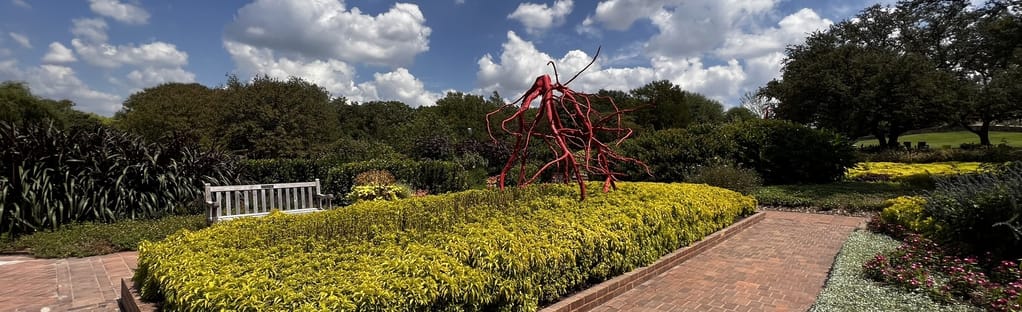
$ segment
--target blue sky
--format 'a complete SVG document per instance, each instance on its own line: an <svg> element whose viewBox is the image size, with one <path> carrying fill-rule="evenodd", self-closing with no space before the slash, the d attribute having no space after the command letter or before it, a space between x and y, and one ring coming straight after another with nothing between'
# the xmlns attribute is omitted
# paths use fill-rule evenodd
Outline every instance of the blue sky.
<svg viewBox="0 0 1022 312"><path fill-rule="evenodd" d="M757 88L779 74L785 44L799 43L805 34L847 18L877 0L847 1L761 0L623 0L589 1L578 0L524 1L442 0L406 3L377 0L244 1L62 0L0 0L0 80L26 81L37 96L73 100L79 109L109 116L119 110L124 99L135 91L167 82L196 82L213 87L223 83L229 73L247 79L259 73L279 77L297 76L321 85L333 94L357 101L398 100L413 106L429 105L449 90L488 95L495 90L506 98L515 98L539 75L551 72L545 62L554 60L562 74L572 73L588 63L599 45L604 48L595 66L570 85L577 91L594 92L600 89L626 90L666 78L690 91L699 92L734 107L740 94Z"/></svg>

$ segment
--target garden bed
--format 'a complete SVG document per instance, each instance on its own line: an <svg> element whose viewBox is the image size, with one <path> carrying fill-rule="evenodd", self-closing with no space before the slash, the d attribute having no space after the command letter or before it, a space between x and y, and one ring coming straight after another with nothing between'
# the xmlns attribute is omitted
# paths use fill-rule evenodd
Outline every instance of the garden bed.
<svg viewBox="0 0 1022 312"><path fill-rule="evenodd" d="M183 232L157 243L144 243L140 248L136 280L145 299L162 301L165 310L267 309L272 310L515 310L532 311L575 291L651 263L662 256L704 237L755 211L755 200L737 193L703 185L640 183L619 183L619 189L608 194L596 193L583 202L577 202L577 189L557 184L505 191L474 191L391 202L365 202L334 211L298 216L272 215L266 218L231 221L198 232Z"/></svg>

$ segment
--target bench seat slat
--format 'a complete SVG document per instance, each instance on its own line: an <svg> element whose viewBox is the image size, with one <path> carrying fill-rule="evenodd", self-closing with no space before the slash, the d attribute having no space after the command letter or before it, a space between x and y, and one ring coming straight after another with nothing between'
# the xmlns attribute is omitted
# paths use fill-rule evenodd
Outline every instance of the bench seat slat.
<svg viewBox="0 0 1022 312"><path fill-rule="evenodd" d="M214 186L206 184L204 188L204 196L206 201L210 206L208 217L212 222L250 216L264 216L275 210L287 213L303 213L321 210L328 207L334 196L322 194L319 180L312 182L284 183L269 184Z"/></svg>

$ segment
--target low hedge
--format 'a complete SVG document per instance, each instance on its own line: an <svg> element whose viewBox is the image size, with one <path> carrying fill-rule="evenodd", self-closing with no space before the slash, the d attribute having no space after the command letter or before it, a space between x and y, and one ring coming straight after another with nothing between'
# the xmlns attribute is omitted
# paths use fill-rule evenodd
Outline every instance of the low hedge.
<svg viewBox="0 0 1022 312"><path fill-rule="evenodd" d="M845 177L848 179L856 181L891 181L912 183L922 185L931 185L934 183L933 178L935 177L974 173L982 170L982 164L978 162L949 162L927 163L904 163L882 162L862 162L847 171Z"/></svg>
<svg viewBox="0 0 1022 312"><path fill-rule="evenodd" d="M425 161L391 160L375 160L371 161L358 162L343 164L329 169L326 175L324 188L326 192L337 195L349 193L354 185L354 178L361 173L373 170L385 170L391 173L400 182L408 185L417 190L425 190L432 194L436 194L460 191L468 189L469 185L466 170L460 165L454 162L429 160Z"/></svg>
<svg viewBox="0 0 1022 312"><path fill-rule="evenodd" d="M606 194L597 192L579 203L576 187L562 185L542 185L505 191L481 190L387 202L361 202L346 208L305 215L272 214L265 218L252 218L220 223L200 231L178 233L161 242L141 244L135 278L145 299L162 300L165 311L254 310L349 311L532 311L574 291L655 261L661 256L727 226L755 210L755 200L738 193L704 185L686 184L620 183L618 190Z"/></svg>
<svg viewBox="0 0 1022 312"><path fill-rule="evenodd" d="M250 184L304 182L312 181L315 179L323 179L326 175L328 170L333 164L324 160L280 158L278 159L264 159L244 160L239 162L239 172L244 183Z"/></svg>

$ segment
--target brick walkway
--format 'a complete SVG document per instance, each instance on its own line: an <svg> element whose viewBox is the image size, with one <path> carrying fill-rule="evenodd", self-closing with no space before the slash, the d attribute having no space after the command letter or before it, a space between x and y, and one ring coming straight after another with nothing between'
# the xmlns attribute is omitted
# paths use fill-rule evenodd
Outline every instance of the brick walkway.
<svg viewBox="0 0 1022 312"><path fill-rule="evenodd" d="M19 256L0 256L0 311L119 311L117 302L121 278L130 278L136 266L136 252L126 252L108 255L83 258L55 259L37 259Z"/></svg>
<svg viewBox="0 0 1022 312"><path fill-rule="evenodd" d="M835 256L851 231L865 222L862 218L768 211L763 220L719 244L593 310L597 312L626 311L806 311L812 304L823 286Z"/></svg>

